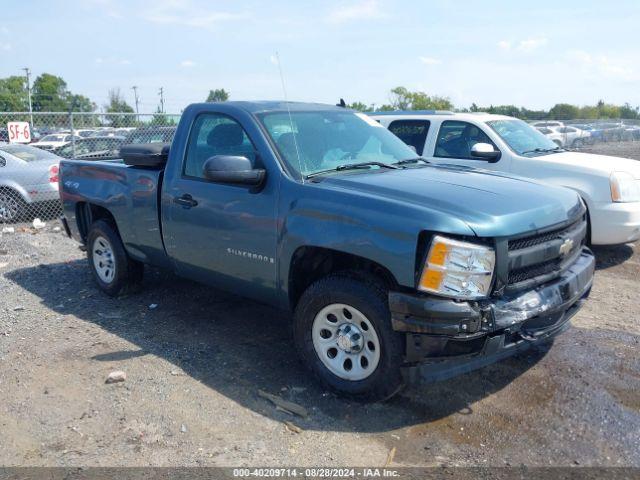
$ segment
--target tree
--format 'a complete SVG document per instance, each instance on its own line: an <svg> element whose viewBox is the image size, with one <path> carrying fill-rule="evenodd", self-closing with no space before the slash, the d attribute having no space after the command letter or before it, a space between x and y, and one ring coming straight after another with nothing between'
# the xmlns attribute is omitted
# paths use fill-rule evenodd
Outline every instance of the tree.
<svg viewBox="0 0 640 480"><path fill-rule="evenodd" d="M25 78L20 76L11 76L0 80L0 111L9 112L19 112L28 110L28 103Z"/></svg>
<svg viewBox="0 0 640 480"><path fill-rule="evenodd" d="M60 77L47 73L43 73L34 80L33 87L32 102L34 111L51 112L61 112L68 111L69 107L68 99L69 95L66 82Z"/></svg>
<svg viewBox="0 0 640 480"><path fill-rule="evenodd" d="M108 98L109 102L105 106L106 112L115 114L122 113L134 113L134 109L126 102L119 88L115 88L108 91ZM110 115L109 120L111 125L117 127L126 127L135 126L136 122L135 116L131 115Z"/></svg>
<svg viewBox="0 0 640 480"><path fill-rule="evenodd" d="M354 102L348 105L347 104L347 108L362 112L371 110L371 108L365 104L361 102Z"/></svg>
<svg viewBox="0 0 640 480"><path fill-rule="evenodd" d="M173 126L177 123L174 117L166 114L161 111L160 107L158 107L149 125L160 126Z"/></svg>
<svg viewBox="0 0 640 480"><path fill-rule="evenodd" d="M33 110L37 112L65 112L69 111L82 112L92 112L96 109L96 105L88 97L81 95L72 93L68 90L66 82L60 77L48 73L44 73L35 79L32 90L32 100Z"/></svg>
<svg viewBox="0 0 640 480"><path fill-rule="evenodd" d="M620 118L625 119L637 119L639 115L639 107L631 107L630 103L626 103L621 107L620 108Z"/></svg>
<svg viewBox="0 0 640 480"><path fill-rule="evenodd" d="M208 96L206 100L206 102L223 102L228 101L230 94L224 89L217 89L215 90L210 90Z"/></svg>
<svg viewBox="0 0 640 480"><path fill-rule="evenodd" d="M549 111L548 118L552 119L561 120L566 120L578 118L579 114L579 110L576 106L569 104L565 103L561 103L553 106Z"/></svg>
<svg viewBox="0 0 640 480"><path fill-rule="evenodd" d="M614 119L621 118L621 108L618 106L606 103L602 100L600 100L597 105L598 111L598 118Z"/></svg>
<svg viewBox="0 0 640 480"><path fill-rule="evenodd" d="M448 97L438 96L430 96L423 92L412 92L404 87L400 86L391 90L391 96L390 101L394 109L403 110L451 110L454 106Z"/></svg>

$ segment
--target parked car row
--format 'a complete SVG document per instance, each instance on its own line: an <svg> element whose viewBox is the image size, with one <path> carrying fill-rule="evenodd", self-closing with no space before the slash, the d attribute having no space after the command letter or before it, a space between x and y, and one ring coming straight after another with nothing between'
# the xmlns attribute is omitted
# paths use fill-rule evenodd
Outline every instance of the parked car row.
<svg viewBox="0 0 640 480"><path fill-rule="evenodd" d="M530 124L536 128L560 147L577 148L587 145L592 145L597 142L628 141L635 141L640 140L640 125L628 124L621 122L568 123L566 124L560 121L538 121Z"/></svg>
<svg viewBox="0 0 640 480"><path fill-rule="evenodd" d="M0 222L13 222L22 218L35 206L52 201L58 201L57 178L57 166L62 158L78 160L91 160L116 159L120 157L120 148L126 144L134 144L171 143L177 127L165 126L152 126L129 129L120 129L116 132L123 135L115 135L111 129L87 130L76 130L73 136L69 133L52 133L29 145L4 143L0 140ZM48 180L44 182L45 174L49 174ZM105 135L95 135L101 132Z"/></svg>

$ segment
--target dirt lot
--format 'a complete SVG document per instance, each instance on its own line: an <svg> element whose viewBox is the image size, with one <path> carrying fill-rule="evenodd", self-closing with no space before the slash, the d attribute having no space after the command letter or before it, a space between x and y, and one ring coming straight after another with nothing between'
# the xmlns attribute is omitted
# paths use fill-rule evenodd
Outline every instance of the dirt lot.
<svg viewBox="0 0 640 480"><path fill-rule="evenodd" d="M149 268L142 292L120 299L108 299L93 285L84 256L75 243L52 229L52 223L38 233L20 232L0 236L0 465L98 465L103 466L188 465L341 465L382 466L395 446L393 465L640 465L640 388L639 325L640 251L629 246L597 250L598 268L592 299L574 319L572 328L556 339L555 343L459 378L431 385L413 386L388 403L367 405L344 401L320 389L305 373L290 346L286 314ZM277 410L256 393L261 389L304 406L311 413L306 420ZM128 377L124 383L105 384L106 375L115 370L124 370ZM303 430L297 434L284 424L288 420Z"/></svg>
<svg viewBox="0 0 640 480"><path fill-rule="evenodd" d="M599 154L616 156L640 160L640 142L636 141L626 141L622 142L616 142L600 143L580 149L579 151Z"/></svg>
<svg viewBox="0 0 640 480"><path fill-rule="evenodd" d="M590 301L555 342L477 372L435 384L410 386L402 395L384 404L363 405L342 400L320 389L307 375L290 346L287 314L148 268L141 293L111 300L94 287L83 253L49 221L45 230L0 234L0 465L74 466L325 465L383 466L394 447L393 466L472 465L565 465L640 466L640 332L638 291L640 287L640 246L597 249L598 269ZM304 406L311 414L305 419L286 414L258 395L260 389ZM640 143L598 144L591 151L640 159ZM127 372L124 383L105 384L106 376L115 369Z"/></svg>

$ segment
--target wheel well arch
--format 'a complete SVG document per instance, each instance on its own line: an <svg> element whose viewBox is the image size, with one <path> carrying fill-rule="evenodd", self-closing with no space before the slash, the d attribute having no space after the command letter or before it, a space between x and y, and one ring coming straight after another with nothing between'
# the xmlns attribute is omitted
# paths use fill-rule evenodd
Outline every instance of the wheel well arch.
<svg viewBox="0 0 640 480"><path fill-rule="evenodd" d="M24 191L16 186L9 184L0 184L0 191L3 191L16 194L20 199L26 203L29 203L29 198L26 196Z"/></svg>
<svg viewBox="0 0 640 480"><path fill-rule="evenodd" d="M579 196L582 200L585 206L586 211L587 229L586 244L590 246L591 245L592 233L592 223L591 219L589 206L586 199L583 194Z"/></svg>
<svg viewBox="0 0 640 480"><path fill-rule="evenodd" d="M294 308L303 292L313 283L321 278L333 273L342 272L348 272L353 275L361 275L372 276L389 289L398 287L398 283L395 277L387 268L376 262L361 256L324 247L310 246L301 246L292 254L287 282L290 308Z"/></svg>
<svg viewBox="0 0 640 480"><path fill-rule="evenodd" d="M76 204L76 218L79 232L83 242L86 242L87 237L91 224L97 220L104 220L110 223L115 229L118 232L117 224L113 215L108 209L102 206L87 202L80 202Z"/></svg>

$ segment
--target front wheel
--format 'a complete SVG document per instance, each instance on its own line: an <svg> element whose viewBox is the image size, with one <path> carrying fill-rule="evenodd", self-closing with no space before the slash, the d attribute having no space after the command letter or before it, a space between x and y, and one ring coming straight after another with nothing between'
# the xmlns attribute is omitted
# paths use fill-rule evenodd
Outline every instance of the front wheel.
<svg viewBox="0 0 640 480"><path fill-rule="evenodd" d="M294 323L294 338L299 352L303 360L323 385L342 395L361 400L375 401L389 398L400 390L402 383L401 367L403 359L403 337L391 328L390 314L387 303L387 291L375 282L343 275L331 275L312 284L303 294L296 308Z"/></svg>
<svg viewBox="0 0 640 480"><path fill-rule="evenodd" d="M87 254L90 267L97 284L104 292L111 296L115 296L124 293L141 282L143 274L143 264L130 258L127 254L117 231L111 224L103 220L98 220L91 225L87 238Z"/></svg>

